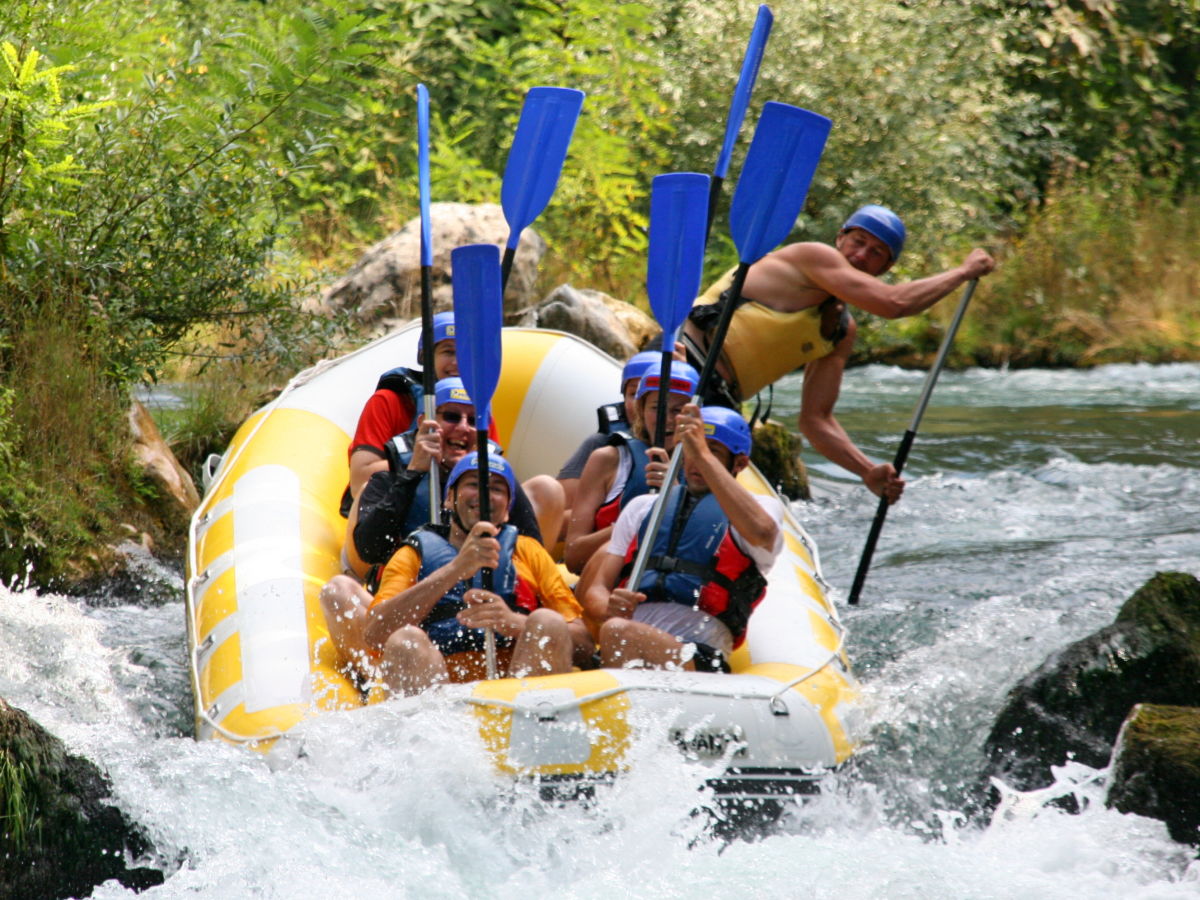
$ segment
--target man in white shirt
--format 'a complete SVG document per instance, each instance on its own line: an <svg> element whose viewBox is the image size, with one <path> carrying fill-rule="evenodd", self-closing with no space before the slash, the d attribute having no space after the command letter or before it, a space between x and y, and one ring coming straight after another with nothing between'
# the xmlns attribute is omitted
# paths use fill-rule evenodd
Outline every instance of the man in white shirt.
<svg viewBox="0 0 1200 900"><path fill-rule="evenodd" d="M683 442L686 488L672 490L658 534L647 538L643 533L655 497L649 494L631 501L621 513L587 594L585 607L608 614L599 629L602 665L612 667L677 667L702 671L728 671L727 656L743 640L749 615L765 591L765 577L782 547L782 507L777 498L756 496L737 483L736 476L747 464L751 443L749 427L739 413L720 407L699 408L689 403L676 420L676 440ZM623 584L641 540L654 540L647 569L637 587Z"/></svg>

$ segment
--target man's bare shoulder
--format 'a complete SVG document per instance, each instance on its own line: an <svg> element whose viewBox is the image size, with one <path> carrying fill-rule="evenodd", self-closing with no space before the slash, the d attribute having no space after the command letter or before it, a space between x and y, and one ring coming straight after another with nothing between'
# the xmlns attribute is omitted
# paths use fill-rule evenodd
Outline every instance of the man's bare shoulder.
<svg viewBox="0 0 1200 900"><path fill-rule="evenodd" d="M839 252L827 244L816 242L797 242L780 248L767 255L751 267L745 286L745 295L771 308L787 311L803 309L820 304L829 294L817 286L813 273L845 262Z"/></svg>

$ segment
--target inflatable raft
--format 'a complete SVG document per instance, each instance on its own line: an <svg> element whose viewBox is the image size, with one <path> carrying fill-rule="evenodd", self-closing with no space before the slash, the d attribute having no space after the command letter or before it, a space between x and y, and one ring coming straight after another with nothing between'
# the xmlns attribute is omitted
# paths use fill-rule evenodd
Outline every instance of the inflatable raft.
<svg viewBox="0 0 1200 900"><path fill-rule="evenodd" d="M325 582L340 571L339 554L346 524L337 511L347 479L347 450L359 413L382 371L414 362L419 322L339 359L319 364L296 377L276 400L247 419L207 478L207 492L191 523L186 599L197 736L264 747L305 718L323 711L361 706L365 699L338 668L317 596ZM845 762L855 749L859 689L845 656L843 628L825 592L815 545L788 511L783 555L770 574L767 595L751 617L746 642L731 657L732 674L603 669L552 676L477 682L446 694L477 719L481 740L501 773L564 783L611 777L624 769L635 728L651 727L691 758L710 765L706 778L718 793L743 798L807 792L821 774ZM596 408L617 398L621 364L576 337L546 330L504 329L502 371L493 406L502 444L520 479L554 472L596 424ZM751 466L739 477L750 490L765 493L772 489Z"/></svg>

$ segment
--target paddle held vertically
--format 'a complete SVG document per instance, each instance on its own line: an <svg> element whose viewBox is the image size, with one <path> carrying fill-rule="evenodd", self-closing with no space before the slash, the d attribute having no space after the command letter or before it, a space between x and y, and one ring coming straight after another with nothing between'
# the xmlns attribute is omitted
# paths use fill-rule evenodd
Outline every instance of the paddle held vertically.
<svg viewBox="0 0 1200 900"><path fill-rule="evenodd" d="M510 230L501 265L501 283L502 291L507 284L522 231L534 221L546 207L556 188L584 98L583 91L559 87L538 86L527 93L507 161L501 191L501 205Z"/></svg>
<svg viewBox="0 0 1200 900"><path fill-rule="evenodd" d="M432 285L431 280L433 250L431 236L429 142L429 96L425 84L417 84L418 153L418 174L420 217L420 256L422 343L424 354L422 365L423 410L426 423L435 420L435 386ZM430 482L429 498L430 504L430 522L441 522L440 459L431 459L429 472Z"/></svg>
<svg viewBox="0 0 1200 900"><path fill-rule="evenodd" d="M722 148L715 166L710 187L707 216L706 234L711 231L722 187L731 161L733 149L748 107L773 22L773 14L765 4L759 7L742 65L728 115Z"/></svg>
<svg viewBox="0 0 1200 900"><path fill-rule="evenodd" d="M663 447L667 413L667 397L673 351L678 332L689 312L700 289L707 232L706 219L710 178L699 173L670 173L656 176L652 182L648 243L647 290L651 310L663 331L657 418L652 435L654 447Z"/></svg>
<svg viewBox="0 0 1200 900"><path fill-rule="evenodd" d="M802 208L832 124L830 119L801 108L771 101L764 106L735 191L730 216L730 230L739 254L739 265L706 352L706 358L693 402L699 403L711 381L732 316L740 298L749 267L786 238ZM676 444L662 490L655 502L645 540L641 543L628 583L636 588L644 572L670 493L674 489L682 462L682 445Z"/></svg>
<svg viewBox="0 0 1200 900"><path fill-rule="evenodd" d="M455 248L451 253L453 294L459 374L475 408L479 472L480 520L491 521L488 457L489 447L488 436L491 402L500 376L501 360L502 295L499 248L492 244L475 244ZM496 678L495 637L490 628L484 635L488 678ZM482 575L484 589L493 590L492 571L484 568Z"/></svg>

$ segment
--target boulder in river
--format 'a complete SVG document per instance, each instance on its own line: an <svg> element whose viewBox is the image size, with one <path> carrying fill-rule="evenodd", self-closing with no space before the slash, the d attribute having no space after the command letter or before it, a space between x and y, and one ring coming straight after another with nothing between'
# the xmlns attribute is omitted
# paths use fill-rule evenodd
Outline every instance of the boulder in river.
<svg viewBox="0 0 1200 900"><path fill-rule="evenodd" d="M757 424L754 431L751 459L754 464L777 490L790 500L810 500L811 495L806 468L800 455L801 439L780 422L768 420Z"/></svg>
<svg viewBox="0 0 1200 900"><path fill-rule="evenodd" d="M387 327L397 322L419 317L421 312L420 219L415 217L396 232L369 248L347 273L332 284L319 299L320 308L345 308L364 324ZM433 254L431 274L433 304L435 311L452 309L451 250L463 245L495 242L502 250L510 232L500 205L441 202L430 205ZM522 232L504 297L506 314L526 307L533 302L540 260L546 251L546 242L531 227Z"/></svg>
<svg viewBox="0 0 1200 900"><path fill-rule="evenodd" d="M1163 821L1173 839L1182 843L1200 844L1200 708L1138 704L1122 727L1113 758L1107 805L1125 813L1134 813Z"/></svg>
<svg viewBox="0 0 1200 900"><path fill-rule="evenodd" d="M154 852L144 832L110 801L110 785L103 773L87 760L67 752L63 744L23 712L0 700L0 897L46 900L90 895L95 886L111 879L138 890L164 882L162 871L139 863Z"/></svg>
<svg viewBox="0 0 1200 900"><path fill-rule="evenodd" d="M522 326L554 329L578 336L619 360L625 360L641 349L661 330L652 318L631 305L591 289L576 289L567 283L555 289L547 298L537 305L523 311L513 324Z"/></svg>
<svg viewBox="0 0 1200 900"><path fill-rule="evenodd" d="M1056 653L1012 689L985 744L990 774L1021 791L1052 784L1050 768L1072 758L1095 769L1108 765L1121 725L1136 703L1200 707L1200 581L1188 573L1157 573L1125 602L1114 623Z"/></svg>

